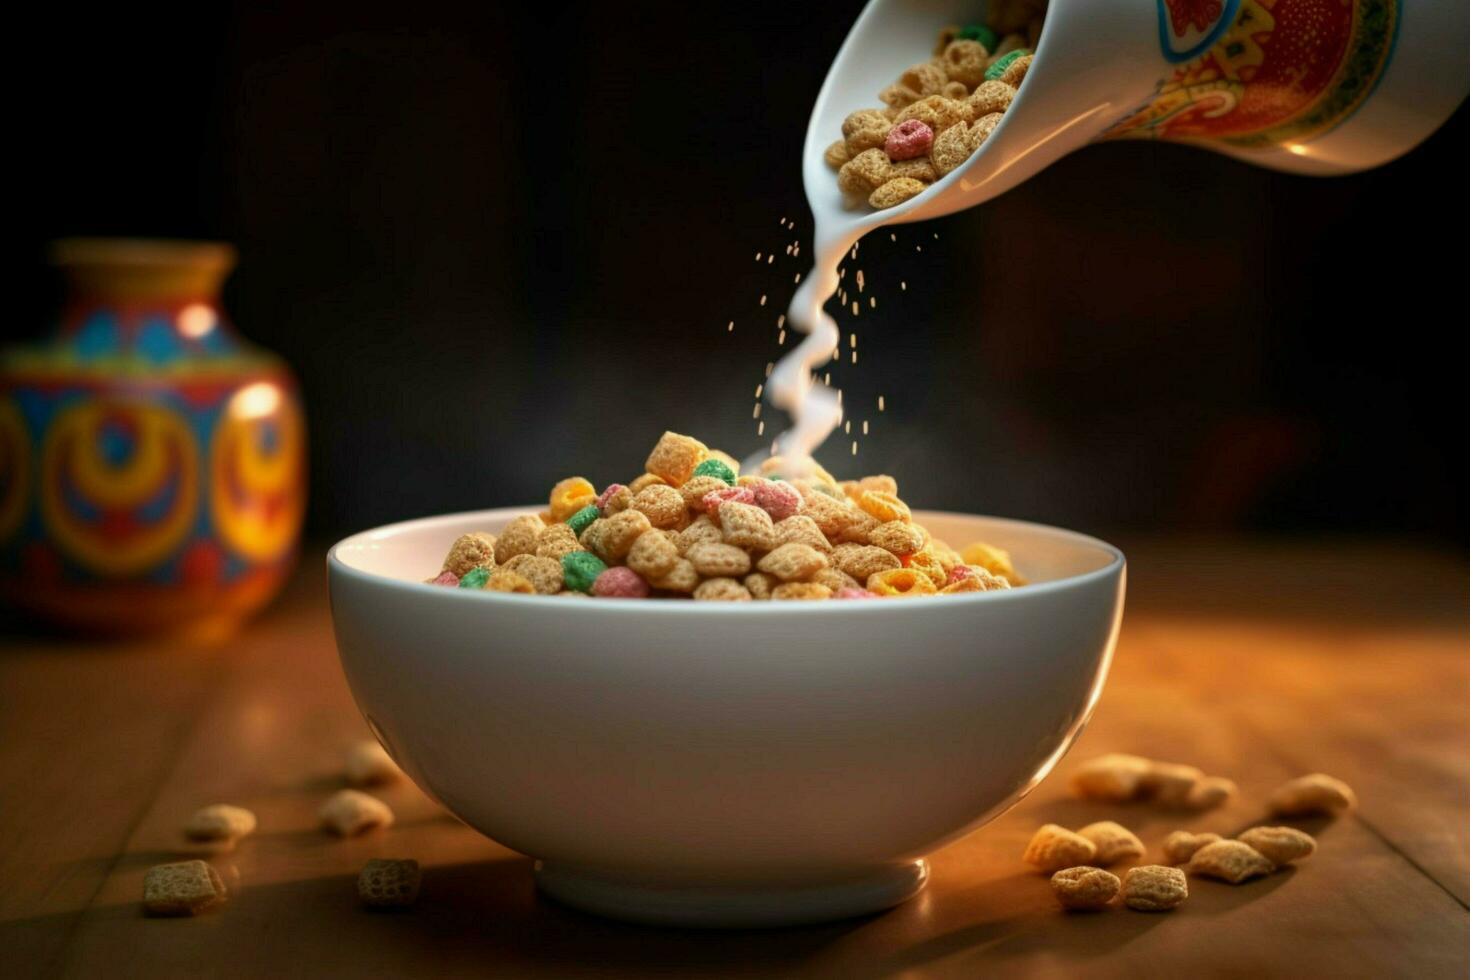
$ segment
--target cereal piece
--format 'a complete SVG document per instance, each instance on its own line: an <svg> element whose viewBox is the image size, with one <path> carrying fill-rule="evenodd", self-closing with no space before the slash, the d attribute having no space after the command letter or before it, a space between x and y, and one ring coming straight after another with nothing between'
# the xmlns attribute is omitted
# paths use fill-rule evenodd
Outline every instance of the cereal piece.
<svg viewBox="0 0 1470 980"><path fill-rule="evenodd" d="M715 449L709 449L707 452L707 459L717 460L725 464L732 474L732 482L738 481L741 463L729 454L721 450Z"/></svg>
<svg viewBox="0 0 1470 980"><path fill-rule="evenodd" d="M1113 821L1100 821L1082 828L1076 833L1092 842L1096 849L1095 862L1103 867L1120 861L1141 857L1145 852L1142 842L1132 831Z"/></svg>
<svg viewBox="0 0 1470 980"><path fill-rule="evenodd" d="M1234 782L1224 777L1206 777L1199 780L1187 793L1183 801L1184 806L1197 810L1214 809L1226 803L1237 794L1238 788Z"/></svg>
<svg viewBox="0 0 1470 980"><path fill-rule="evenodd" d="M1269 797L1267 805L1272 813L1283 816L1302 816L1318 814L1332 815L1355 808L1357 804L1356 795L1346 783L1325 774L1318 773L1300 777L1290 781L1277 788Z"/></svg>
<svg viewBox="0 0 1470 980"><path fill-rule="evenodd" d="M390 808L380 800L356 790L347 789L336 792L318 811L323 827L341 837L350 837L374 828L391 826L394 821L394 816Z"/></svg>
<svg viewBox="0 0 1470 980"><path fill-rule="evenodd" d="M839 170L838 181L839 187L844 193L857 196L867 196L892 178L892 165L880 143L879 147L857 153Z"/></svg>
<svg viewBox="0 0 1470 980"><path fill-rule="evenodd" d="M901 567L871 574L866 581L866 588L881 597L906 597L936 594L937 590L928 576L916 570Z"/></svg>
<svg viewBox="0 0 1470 980"><path fill-rule="evenodd" d="M1141 790L1144 778L1150 769L1151 763L1145 758L1123 754L1109 754L1086 761L1071 777L1071 785L1077 795L1091 799L1112 802L1124 802L1135 798Z"/></svg>
<svg viewBox="0 0 1470 980"><path fill-rule="evenodd" d="M1250 878L1271 873L1276 867L1270 860L1249 845L1238 840L1220 840L1206 845L1195 852L1186 867L1188 873L1214 878L1237 885Z"/></svg>
<svg viewBox="0 0 1470 980"><path fill-rule="evenodd" d="M1312 836L1296 828L1280 826L1256 826L1238 835L1238 840L1246 844L1277 866L1293 863L1311 856L1316 851L1316 842Z"/></svg>
<svg viewBox="0 0 1470 980"><path fill-rule="evenodd" d="M561 560L563 582L567 589L590 594L597 578L607 569L607 565L595 554L587 551L578 551L563 556Z"/></svg>
<svg viewBox="0 0 1470 980"><path fill-rule="evenodd" d="M551 490L549 504L550 519L554 522L564 521L581 509L595 504L598 495L592 484L582 477L570 477L555 484Z"/></svg>
<svg viewBox="0 0 1470 980"><path fill-rule="evenodd" d="M224 804L213 804L197 810L184 826L184 833L189 839L199 841L232 841L249 835L256 829L257 819L251 811L240 807Z"/></svg>
<svg viewBox="0 0 1470 980"><path fill-rule="evenodd" d="M451 587L457 587L460 582L460 578L452 572L447 570L442 572L433 579L428 580L427 584Z"/></svg>
<svg viewBox="0 0 1470 980"><path fill-rule="evenodd" d="M485 532L470 532L455 539L441 569L461 577L472 569L492 567L495 563L496 536Z"/></svg>
<svg viewBox="0 0 1470 980"><path fill-rule="evenodd" d="M581 518L581 530L597 519L598 512L595 506L588 505L572 516L568 522L548 525L538 536L535 555L540 558L560 561L561 556L581 548L577 538L578 529L576 522Z"/></svg>
<svg viewBox="0 0 1470 980"><path fill-rule="evenodd" d="M410 907L416 902L421 886L421 872L417 861L409 859L401 860L374 858L368 860L360 872L357 883L359 899L365 907L376 909L401 909Z"/></svg>
<svg viewBox="0 0 1470 980"><path fill-rule="evenodd" d="M824 585L834 594L846 590L861 589L861 584L851 576L835 568L828 567L820 570L813 575L811 581L816 584Z"/></svg>
<svg viewBox="0 0 1470 980"><path fill-rule="evenodd" d="M910 120L917 120L925 124L937 135L955 125L965 122L968 111L964 104L947 98L941 95L932 95L919 100L908 106L900 112L894 125L899 125Z"/></svg>
<svg viewBox="0 0 1470 980"><path fill-rule="evenodd" d="M1003 118L1003 114L994 112L978 118L970 127L968 133L968 138L974 148L978 149L992 134Z"/></svg>
<svg viewBox="0 0 1470 980"><path fill-rule="evenodd" d="M892 167L892 174L894 178L908 178L918 180L924 183L931 183L937 180L940 176L937 170L927 156L913 158L894 163Z"/></svg>
<svg viewBox="0 0 1470 980"><path fill-rule="evenodd" d="M802 497L795 487L783 481L763 481L749 486L753 494L755 505L766 512L773 522L782 521L798 513L802 506Z"/></svg>
<svg viewBox="0 0 1470 980"><path fill-rule="evenodd" d="M213 867L200 859L153 866L145 874L143 890L143 905L145 914L156 916L192 916L218 905L226 899L226 887Z"/></svg>
<svg viewBox="0 0 1470 980"><path fill-rule="evenodd" d="M948 574L935 556L925 548L902 559L907 567L920 572L929 577L936 591L948 585Z"/></svg>
<svg viewBox="0 0 1470 980"><path fill-rule="evenodd" d="M660 484L667 484L667 481L663 477L650 473L645 473L632 481L628 486L629 492L635 495L651 485Z"/></svg>
<svg viewBox="0 0 1470 980"><path fill-rule="evenodd" d="M703 496L699 503L699 509L707 513L718 513L719 507L726 502L734 502L746 504L754 504L755 500L754 492L748 487L730 486L711 491Z"/></svg>
<svg viewBox="0 0 1470 980"><path fill-rule="evenodd" d="M1023 854L1023 860L1042 871L1050 873L1090 862L1096 853L1095 845L1085 838L1056 824L1046 824L1036 831Z"/></svg>
<svg viewBox="0 0 1470 980"><path fill-rule="evenodd" d="M686 553L690 547L702 541L712 541L719 542L724 540L724 533L718 523L709 516L702 515L694 519L689 526L678 533L676 542L677 548L681 556Z"/></svg>
<svg viewBox="0 0 1470 980"><path fill-rule="evenodd" d="M754 551L768 551L775 547L776 537L773 523L769 514L758 506L734 502L726 502L721 505L717 515L723 534L724 542Z"/></svg>
<svg viewBox="0 0 1470 980"><path fill-rule="evenodd" d="M898 520L907 522L913 520L909 507L894 494L885 491L863 490L856 501L857 506L881 522Z"/></svg>
<svg viewBox="0 0 1470 980"><path fill-rule="evenodd" d="M372 739L362 739L349 747L344 760L344 774L349 785L360 787L389 783L401 778L401 770L380 743Z"/></svg>
<svg viewBox="0 0 1470 980"><path fill-rule="evenodd" d="M751 567L750 554L740 547L724 543L704 542L691 547L684 557L693 565L696 572L705 577L729 577L742 576L748 573Z"/></svg>
<svg viewBox="0 0 1470 980"><path fill-rule="evenodd" d="M649 597L650 589L647 583L639 574L629 567L619 566L609 568L598 575L593 584L592 595L603 598L621 598L640 599ZM663 538L661 535L647 535L651 537Z"/></svg>
<svg viewBox="0 0 1470 980"><path fill-rule="evenodd" d="M487 591L491 591L530 595L537 593L533 583L517 572L505 569L499 569L489 575L483 584L482 588Z"/></svg>
<svg viewBox="0 0 1470 980"><path fill-rule="evenodd" d="M1220 834L1210 833L1195 834L1182 829L1168 834L1162 846L1162 851L1168 864L1184 864L1199 850L1209 844L1223 839Z"/></svg>
<svg viewBox="0 0 1470 980"><path fill-rule="evenodd" d="M459 588L470 589L483 589L491 574L491 570L484 568L472 568L457 582Z"/></svg>
<svg viewBox="0 0 1470 980"><path fill-rule="evenodd" d="M845 522L838 534L837 541L865 545L869 544L871 531L877 528L881 523L871 515L854 507L845 508L843 516Z"/></svg>
<svg viewBox="0 0 1470 980"><path fill-rule="evenodd" d="M828 559L823 553L808 545L798 543L782 544L772 550L758 562L758 569L786 582L806 579L820 569L828 566Z"/></svg>
<svg viewBox="0 0 1470 980"><path fill-rule="evenodd" d="M505 564L504 570L521 576L531 583L536 593L543 595L553 595L563 589L563 575L561 558L540 557L535 555L518 555ZM578 553L575 548L565 554Z"/></svg>
<svg viewBox="0 0 1470 980"><path fill-rule="evenodd" d="M891 161L899 161L908 160L924 156L933 144L934 132L929 126L917 119L909 119L893 126L885 140L884 149Z"/></svg>
<svg viewBox="0 0 1470 980"><path fill-rule="evenodd" d="M1188 898L1188 885L1184 872L1177 868L1155 865L1143 865L1128 870L1123 881L1124 902L1131 909L1142 911L1168 911L1182 904Z"/></svg>
<svg viewBox="0 0 1470 980"><path fill-rule="evenodd" d="M945 591L951 589L955 592L984 591L997 591L1011 588L1010 583L1003 578L993 575L979 566L959 565L949 570Z"/></svg>
<svg viewBox="0 0 1470 980"><path fill-rule="evenodd" d="M596 503L583 508L569 517L564 525L551 525L549 529L559 527L564 527L571 532L573 542L577 540L584 531L604 513ZM546 540L544 531L538 538L538 554L542 542ZM627 488L619 488L625 492Z"/></svg>
<svg viewBox="0 0 1470 980"><path fill-rule="evenodd" d="M918 97L922 97L939 93L948 80L945 70L931 61L916 63L900 75L896 84L915 93Z"/></svg>
<svg viewBox="0 0 1470 980"><path fill-rule="evenodd" d="M652 527L667 528L680 526L686 518L686 501L680 490L666 484L656 484L647 487L634 496L631 505L631 512L641 513ZM630 511L608 518L609 521L621 519L628 520L625 516Z"/></svg>
<svg viewBox="0 0 1470 980"><path fill-rule="evenodd" d="M733 469L722 460L713 458L707 458L696 466L693 475L695 477L709 476L716 477L728 486L735 486L736 475Z"/></svg>
<svg viewBox="0 0 1470 980"><path fill-rule="evenodd" d="M837 140L828 146L824 153L824 161L835 170L839 170L847 162L851 159L845 140Z"/></svg>
<svg viewBox="0 0 1470 980"><path fill-rule="evenodd" d="M838 599L858 599L879 598L876 594L869 591L863 588L843 588L835 592L833 598Z"/></svg>
<svg viewBox="0 0 1470 980"><path fill-rule="evenodd" d="M669 572L659 578L651 580L650 584L655 588L672 592L689 593L693 591L699 583L699 576L691 562L684 558L679 558Z"/></svg>
<svg viewBox="0 0 1470 980"><path fill-rule="evenodd" d="M715 492L734 489L717 477L708 474L693 476L678 489L685 507L697 513L704 511L703 499L710 494Z"/></svg>
<svg viewBox="0 0 1470 980"><path fill-rule="evenodd" d="M951 81L946 83L941 92L945 97L955 101L963 101L969 96L969 89L964 83L956 81Z"/></svg>
<svg viewBox="0 0 1470 980"><path fill-rule="evenodd" d="M953 40L956 38L977 41L989 52L997 46L999 39L994 30L983 24L967 24L949 39Z"/></svg>
<svg viewBox="0 0 1470 980"><path fill-rule="evenodd" d="M988 65L993 66L1013 52L1024 50L1026 40L1024 36L1016 31L1010 29L991 51Z"/></svg>
<svg viewBox="0 0 1470 980"><path fill-rule="evenodd" d="M830 553L832 549L831 544L812 518L804 515L796 515L774 524L777 546L790 543L798 543L805 544L825 553Z"/></svg>
<svg viewBox="0 0 1470 980"><path fill-rule="evenodd" d="M760 600L766 600L771 598L771 594L779 582L774 576L761 572L754 572L744 578L743 584L750 593L753 599Z"/></svg>
<svg viewBox="0 0 1470 980"><path fill-rule="evenodd" d="M842 571L865 583L873 574L901 568L901 561L890 552L875 545L838 545L832 552L832 562Z"/></svg>
<svg viewBox="0 0 1470 980"><path fill-rule="evenodd" d="M622 562L639 536L652 529L649 517L636 507L596 522L587 530L583 544L605 562L611 564ZM683 498L679 498L681 511ZM641 493L635 500L643 499Z"/></svg>
<svg viewBox="0 0 1470 980"><path fill-rule="evenodd" d="M983 76L985 80L1000 80L1015 86L1018 82L1009 80L1005 77L1010 67L1028 54L1023 47L1017 47L1003 53L998 52L984 72ZM1024 78L1024 68L1021 73Z"/></svg>
<svg viewBox="0 0 1470 980"><path fill-rule="evenodd" d="M878 109L862 109L849 114L843 121L841 129L850 156L855 159L866 150L883 147L891 125Z"/></svg>
<svg viewBox="0 0 1470 980"><path fill-rule="evenodd" d="M771 599L780 601L793 600L818 600L831 598L832 592L827 586L812 582L787 582L775 587L771 593Z"/></svg>
<svg viewBox="0 0 1470 980"><path fill-rule="evenodd" d="M990 53L985 46L975 40L957 39L946 47L940 58L948 78L972 88L980 84L987 76L987 63Z"/></svg>
<svg viewBox="0 0 1470 980"><path fill-rule="evenodd" d="M1025 584L1025 579L1018 574L1007 551L984 542L974 542L961 551L962 560L967 564L980 566L990 573L1007 579L1013 586Z"/></svg>
<svg viewBox="0 0 1470 980"><path fill-rule="evenodd" d="M1182 764L1159 762L1152 762L1142 780L1141 787L1144 794L1165 805L1182 807L1191 790L1204 778L1203 772L1196 767Z"/></svg>
<svg viewBox="0 0 1470 980"><path fill-rule="evenodd" d="M504 564L517 554L535 554L538 537L546 525L538 515L522 515L509 522L495 541L494 556L496 564Z"/></svg>
<svg viewBox="0 0 1470 980"><path fill-rule="evenodd" d="M701 601L750 601L752 597L751 592L737 580L727 577L717 577L707 579L696 587L693 593L693 599Z"/></svg>
<svg viewBox="0 0 1470 980"><path fill-rule="evenodd" d="M666 430L650 454L645 464L647 472L659 476L666 482L677 487L688 480L697 466L707 455L707 446L695 439Z"/></svg>
<svg viewBox="0 0 1470 980"><path fill-rule="evenodd" d="M1004 113L1009 107L1015 96L1016 92L1012 86L1000 80L984 81L967 97L966 101L975 119L979 119L992 113Z"/></svg>
<svg viewBox="0 0 1470 980"><path fill-rule="evenodd" d="M928 547L945 570L947 575L951 574L955 569L964 565L958 553L943 541L931 537L928 542ZM927 535L928 531L919 525L914 525Z"/></svg>
<svg viewBox="0 0 1470 980"><path fill-rule="evenodd" d="M894 84L883 89L879 94L880 100L885 103L885 107L882 111L883 116L891 122L901 110L916 101L923 96L915 90L899 84Z"/></svg>
<svg viewBox="0 0 1470 980"><path fill-rule="evenodd" d="M811 518L826 537L830 540L837 540L852 522L857 511L844 499L839 500L826 494L813 491L804 495L801 513Z"/></svg>
<svg viewBox="0 0 1470 980"><path fill-rule="evenodd" d="M609 507L613 500L619 497L629 489L624 485L616 482L608 485L595 501L594 505L602 515L608 515ZM626 498L630 505L632 496L630 492ZM626 506L617 509L627 509Z"/></svg>
<svg viewBox="0 0 1470 980"><path fill-rule="evenodd" d="M1119 894L1121 884L1118 877L1099 868L1087 866L1077 866L1058 871L1050 878L1053 891L1062 906L1070 910L1094 910L1104 908Z"/></svg>
<svg viewBox="0 0 1470 980"><path fill-rule="evenodd" d="M945 176L963 164L969 158L976 146L967 128L955 125L937 137L930 152L930 159L938 175Z"/></svg>
<svg viewBox="0 0 1470 980"><path fill-rule="evenodd" d="M1033 58L1032 54L1027 52L1006 63L1004 70L997 76L997 80L1014 87L1019 87L1023 82ZM1023 51L1026 49L1017 49Z"/></svg>
<svg viewBox="0 0 1470 980"><path fill-rule="evenodd" d="M646 579L655 579L667 574L674 566L680 558L679 550L675 543L663 534L644 534L637 539L626 557L627 567ZM716 529L714 540L719 541L719 534Z"/></svg>
<svg viewBox="0 0 1470 980"><path fill-rule="evenodd" d="M964 33L960 25L950 24L940 29L933 54L936 58L941 55L948 44Z"/></svg>
<svg viewBox="0 0 1470 980"><path fill-rule="evenodd" d="M924 536L921 529L909 522L898 520L892 520L879 524L869 532L869 543L900 557L914 554L924 547Z"/></svg>

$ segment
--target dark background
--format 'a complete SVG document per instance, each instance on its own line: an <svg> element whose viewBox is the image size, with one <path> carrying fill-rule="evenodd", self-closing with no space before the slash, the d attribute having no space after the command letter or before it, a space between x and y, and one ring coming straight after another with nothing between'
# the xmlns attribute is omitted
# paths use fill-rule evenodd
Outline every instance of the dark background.
<svg viewBox="0 0 1470 980"><path fill-rule="evenodd" d="M243 333L293 363L305 387L314 448L310 531L321 538L421 513L541 500L553 479L575 471L599 483L631 477L664 427L688 432L740 456L757 448L751 394L777 349L775 322L811 252L798 161L811 101L860 1L815 6L788 3L535 5L318 3L35 10L12 42L35 65L13 101L23 136L13 222L24 253L16 336L40 336L61 294L44 263L44 243L65 234L227 238L243 256L224 298ZM1086 148L986 207L865 241L860 262L880 307L858 318L860 363L836 368L854 419L873 422L856 461L837 437L821 456L838 474L891 471L918 505L1000 513L1094 529L1395 533L1467 544L1463 367L1454 355L1463 327L1466 109L1409 156L1371 173L1325 181L1264 172L1200 150L1132 142ZM783 254L800 237L801 259Z"/></svg>

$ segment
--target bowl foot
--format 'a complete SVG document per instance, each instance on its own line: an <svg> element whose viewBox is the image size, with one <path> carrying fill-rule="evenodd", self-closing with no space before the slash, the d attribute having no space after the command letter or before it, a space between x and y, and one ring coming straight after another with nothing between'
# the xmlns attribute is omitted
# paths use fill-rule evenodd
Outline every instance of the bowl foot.
<svg viewBox="0 0 1470 980"><path fill-rule="evenodd" d="M906 901L924 888L930 871L926 860L878 868L854 875L827 880L784 883L665 883L653 879L633 878L537 860L534 877L540 891L556 901L581 910L612 918L648 924L695 928L761 928L815 923L848 918L885 910Z"/></svg>

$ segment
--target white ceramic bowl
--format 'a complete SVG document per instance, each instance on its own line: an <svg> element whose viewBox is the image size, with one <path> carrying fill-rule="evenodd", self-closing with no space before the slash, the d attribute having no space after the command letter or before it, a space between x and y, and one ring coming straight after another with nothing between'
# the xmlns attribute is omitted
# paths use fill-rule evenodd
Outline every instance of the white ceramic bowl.
<svg viewBox="0 0 1470 980"><path fill-rule="evenodd" d="M1007 548L1033 584L1007 591L904 600L735 603L579 599L473 592L422 584L460 533L496 529L530 507L427 518L368 531L339 542L327 558L337 644L350 687L372 729L413 781L460 818L503 845L537 859L537 884L547 895L591 911L645 922L725 926L777 925L846 917L889 907L919 892L928 876L923 856L996 817L1043 779L1079 733L1101 691L1121 618L1126 564L1117 548L1077 533L1023 522L941 513L917 515L935 535L956 544L982 539Z"/></svg>

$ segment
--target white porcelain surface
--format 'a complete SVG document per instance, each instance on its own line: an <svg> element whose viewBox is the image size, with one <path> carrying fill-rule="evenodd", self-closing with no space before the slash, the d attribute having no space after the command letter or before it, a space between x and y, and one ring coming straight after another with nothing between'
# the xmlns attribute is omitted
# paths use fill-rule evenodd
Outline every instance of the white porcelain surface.
<svg viewBox="0 0 1470 980"><path fill-rule="evenodd" d="M327 558L333 614L341 660L357 703L390 752L417 784L470 825L512 849L545 861L543 890L594 911L651 921L704 925L765 925L845 916L892 905L923 886L917 860L1008 808L1043 778L1079 732L1102 687L1121 615L1125 564L1117 549L1073 532L999 519L932 513L918 516L936 535L957 543L981 538L1009 548L1034 584L1015 590L926 599L732 604L556 598L476 592L424 585L457 534L495 529L527 508L429 518L365 532L340 542Z"/></svg>

